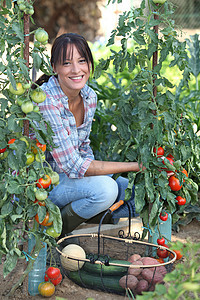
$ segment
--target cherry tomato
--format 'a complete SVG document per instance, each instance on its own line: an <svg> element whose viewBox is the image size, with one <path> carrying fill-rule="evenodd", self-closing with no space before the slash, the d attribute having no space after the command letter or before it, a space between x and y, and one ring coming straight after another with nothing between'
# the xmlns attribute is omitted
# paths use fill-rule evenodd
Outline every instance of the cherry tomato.
<svg viewBox="0 0 200 300"><path fill-rule="evenodd" d="M59 237L61 233L57 233L53 226L49 227L48 226L48 230L47 228L46 233L50 236L55 237L53 238Z"/></svg>
<svg viewBox="0 0 200 300"><path fill-rule="evenodd" d="M169 184L170 187L172 191L179 191L182 187L180 184L179 179L172 175L173 176L170 176L168 180Z"/></svg>
<svg viewBox="0 0 200 300"><path fill-rule="evenodd" d="M37 147L35 148L36 147L32 147L32 150L34 154L37 154L38 152L37 146L42 152L45 152L46 150L46 144L42 144L37 141L36 144Z"/></svg>
<svg viewBox="0 0 200 300"><path fill-rule="evenodd" d="M165 212L161 212L159 216L159 218L163 221L167 221L168 218L168 214Z"/></svg>
<svg viewBox="0 0 200 300"><path fill-rule="evenodd" d="M41 206L45 206L45 204L46 206L45 201L40 201L36 199L34 202L35 203L37 203Z"/></svg>
<svg viewBox="0 0 200 300"><path fill-rule="evenodd" d="M24 94L25 90L23 87L22 83L18 82L16 84L16 88L15 90L11 83L9 86L9 90L12 94L16 95L20 95Z"/></svg>
<svg viewBox="0 0 200 300"><path fill-rule="evenodd" d="M181 172L185 174L186 176L187 177L188 177L188 173L184 168ZM185 179L183 179L183 182L185 182Z"/></svg>
<svg viewBox="0 0 200 300"><path fill-rule="evenodd" d="M55 184L59 182L59 174L56 172L52 172L50 175L52 185L53 184Z"/></svg>
<svg viewBox="0 0 200 300"><path fill-rule="evenodd" d="M30 101L24 101L21 106L22 111L26 114L30 112L32 112L34 107L32 102Z"/></svg>
<svg viewBox="0 0 200 300"><path fill-rule="evenodd" d="M157 239L157 243L158 245L162 245L162 247L165 243L165 239L163 238L159 239Z"/></svg>
<svg viewBox="0 0 200 300"><path fill-rule="evenodd" d="M29 143L26 137L24 136L20 138L20 140L25 142L26 143L26 147L28 150L29 146Z"/></svg>
<svg viewBox="0 0 200 300"><path fill-rule="evenodd" d="M34 162L35 158L34 154L32 153L28 153L26 154L27 162L26 160L26 165L29 165Z"/></svg>
<svg viewBox="0 0 200 300"><path fill-rule="evenodd" d="M164 154L164 149L162 147L158 147L158 150L155 146L154 148L153 151L156 155L157 153L157 156L163 156ZM156 151L157 151L157 152L156 153Z"/></svg>
<svg viewBox="0 0 200 300"><path fill-rule="evenodd" d="M52 222L48 222L49 220L49 212L47 212L45 217L43 221L41 222L39 222L39 218L37 213L35 216L35 219L40 225L45 226L50 226L54 223Z"/></svg>
<svg viewBox="0 0 200 300"><path fill-rule="evenodd" d="M182 196L178 196L176 197L177 203L177 204L181 206L181 205L185 205L186 203L186 198L180 197Z"/></svg>
<svg viewBox="0 0 200 300"><path fill-rule="evenodd" d="M14 143L16 139L12 138L14 139L10 139L8 142L8 146L9 145Z"/></svg>
<svg viewBox="0 0 200 300"><path fill-rule="evenodd" d="M40 103L44 102L46 98L46 93L40 88L36 88L38 89L35 89L30 92L30 96L33 102L34 101L36 103Z"/></svg>
<svg viewBox="0 0 200 300"><path fill-rule="evenodd" d="M38 162L42 162L40 161L44 162L45 160L45 154L42 155L41 153L39 156L38 152L35 156L35 160Z"/></svg>
<svg viewBox="0 0 200 300"><path fill-rule="evenodd" d="M167 258L169 253L168 252L166 249L157 249L157 253L158 257L163 258Z"/></svg>
<svg viewBox="0 0 200 300"><path fill-rule="evenodd" d="M176 260L179 260L184 256L182 255L180 250L173 250L176 254L177 255Z"/></svg>
<svg viewBox="0 0 200 300"><path fill-rule="evenodd" d="M43 282L39 284L38 289L39 293L43 296L45 297L49 297L53 295L55 292L55 286L50 282Z"/></svg>
<svg viewBox="0 0 200 300"><path fill-rule="evenodd" d="M60 274L60 269L55 267L49 267L46 271L45 273L48 277L49 279L53 279L57 278Z"/></svg>
<svg viewBox="0 0 200 300"><path fill-rule="evenodd" d="M156 259L159 263L164 263L165 262L163 258L160 257Z"/></svg>
<svg viewBox="0 0 200 300"><path fill-rule="evenodd" d="M39 179L37 184L36 184L38 188L44 188L44 189L48 188L51 184L51 180L50 176L46 174L47 175L43 175L45 176Z"/></svg>
<svg viewBox="0 0 200 300"><path fill-rule="evenodd" d="M4 153L5 152L7 148L6 147L1 149L0 148L0 153Z"/></svg>
<svg viewBox="0 0 200 300"><path fill-rule="evenodd" d="M171 154L169 154L166 156L174 160L174 156Z"/></svg>
<svg viewBox="0 0 200 300"><path fill-rule="evenodd" d="M62 275L60 272L60 274L57 278L49 280L55 285L53 286L57 286L62 280Z"/></svg>
<svg viewBox="0 0 200 300"><path fill-rule="evenodd" d="M35 195L36 199L40 201L44 201L48 196L48 194L46 190L41 189L37 189L35 193Z"/></svg>
<svg viewBox="0 0 200 300"><path fill-rule="evenodd" d="M35 32L35 36L36 40L42 43L46 42L47 40L48 42L48 33L43 29L38 28Z"/></svg>

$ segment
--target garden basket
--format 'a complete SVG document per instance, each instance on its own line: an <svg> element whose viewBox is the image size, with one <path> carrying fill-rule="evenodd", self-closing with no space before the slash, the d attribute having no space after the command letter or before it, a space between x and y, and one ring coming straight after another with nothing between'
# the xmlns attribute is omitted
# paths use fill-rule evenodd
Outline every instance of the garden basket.
<svg viewBox="0 0 200 300"><path fill-rule="evenodd" d="M119 230L118 237L101 234L101 227L104 217L109 213L116 209L123 201L109 208L100 221L97 234L80 234L67 236L59 240L58 244L69 242L70 245L70 239L78 238L79 246L84 249L85 257L81 257L72 252L69 254L63 253L60 249L56 248L60 255L61 267L64 274L75 283L86 288L104 291L108 293L114 293L124 295L128 293L135 295L140 294L144 291L151 291L155 289L155 284L163 282L163 278L166 273L171 271L176 258L176 253L166 247L149 243L141 240L138 231L131 237L131 227L130 206L129 209L129 220L128 233L126 236L123 230ZM168 250L169 255L166 261L161 263L151 256L158 249ZM67 260L70 265L69 268L63 263ZM71 269L71 264L75 265L75 269Z"/></svg>

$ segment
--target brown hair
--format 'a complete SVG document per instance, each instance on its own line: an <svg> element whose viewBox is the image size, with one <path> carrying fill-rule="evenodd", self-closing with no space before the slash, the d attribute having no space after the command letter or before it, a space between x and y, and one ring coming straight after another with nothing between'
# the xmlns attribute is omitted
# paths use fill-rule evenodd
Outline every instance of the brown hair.
<svg viewBox="0 0 200 300"><path fill-rule="evenodd" d="M73 44L77 49L81 56L85 58L89 68L89 63L91 63L92 69L92 74L94 71L94 63L92 54L88 44L84 37L78 34L74 33L64 33L55 39L51 50L51 58L50 60L52 67L58 63L64 63L66 59L67 51L68 49L70 55L73 56L72 49ZM43 83L48 81L48 79L52 76L49 76L45 74L43 74L36 82L39 86ZM33 86L36 88L36 85Z"/></svg>

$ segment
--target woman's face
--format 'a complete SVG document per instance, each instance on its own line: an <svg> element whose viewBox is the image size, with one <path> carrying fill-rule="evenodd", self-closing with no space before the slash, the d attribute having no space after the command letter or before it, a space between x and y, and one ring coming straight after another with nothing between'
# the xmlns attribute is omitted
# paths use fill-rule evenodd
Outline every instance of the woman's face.
<svg viewBox="0 0 200 300"><path fill-rule="evenodd" d="M80 91L84 86L88 80L90 75L90 64L88 67L88 64L85 58L81 56L77 49L73 44L70 52L69 50L70 55L72 53L69 58L69 56L67 53L66 57L66 61L62 62L64 63L62 64L59 63L54 66L54 70L57 74L59 83L64 93L68 96L78 92L79 93Z"/></svg>

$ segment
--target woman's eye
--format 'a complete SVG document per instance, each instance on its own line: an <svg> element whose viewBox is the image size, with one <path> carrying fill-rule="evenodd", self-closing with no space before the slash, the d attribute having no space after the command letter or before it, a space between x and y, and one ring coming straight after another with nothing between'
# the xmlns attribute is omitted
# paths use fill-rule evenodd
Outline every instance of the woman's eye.
<svg viewBox="0 0 200 300"><path fill-rule="evenodd" d="M86 61L85 59L82 59L78 62L83 63L87 62Z"/></svg>
<svg viewBox="0 0 200 300"><path fill-rule="evenodd" d="M64 62L64 65L70 65L70 62Z"/></svg>

